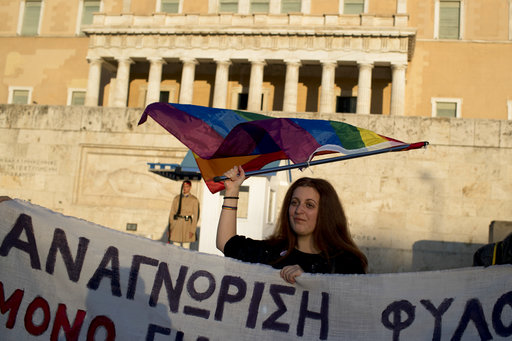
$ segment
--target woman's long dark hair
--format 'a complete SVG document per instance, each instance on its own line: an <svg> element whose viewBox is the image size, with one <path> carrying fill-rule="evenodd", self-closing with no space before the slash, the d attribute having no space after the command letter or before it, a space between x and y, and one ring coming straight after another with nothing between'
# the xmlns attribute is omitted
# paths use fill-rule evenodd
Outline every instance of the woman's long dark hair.
<svg viewBox="0 0 512 341"><path fill-rule="evenodd" d="M340 200L334 188L328 181L322 179L305 177L299 179L292 184L286 193L274 233L268 238L269 242L277 244L282 244L286 245L287 249L286 255L280 259L286 258L296 246L297 241L297 237L290 225L289 216L289 208L295 189L299 187L312 187L319 193L320 197L316 225L313 235L315 245L329 261L334 257L343 252L350 252L360 259L361 263L366 272L368 263L365 255L357 246L351 237L346 217Z"/></svg>

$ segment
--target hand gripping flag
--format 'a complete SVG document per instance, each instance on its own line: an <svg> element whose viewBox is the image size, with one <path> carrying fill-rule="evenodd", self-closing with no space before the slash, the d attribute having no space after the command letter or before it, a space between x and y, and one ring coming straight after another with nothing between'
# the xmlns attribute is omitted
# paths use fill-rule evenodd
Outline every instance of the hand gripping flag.
<svg viewBox="0 0 512 341"><path fill-rule="evenodd" d="M394 151L414 149L426 146L429 142L419 142L408 144L346 123L334 121L292 118L274 118L259 114L241 111L180 104L162 103L158 102L147 106L138 124L146 122L148 115L179 140L193 152L202 175L210 191L214 193L223 189L222 176L226 171L236 165L241 165L248 176L293 168L304 168L311 165ZM261 168L274 161L290 159L294 165L269 169L263 172ZM340 157L313 161L314 156L328 153L341 153Z"/></svg>

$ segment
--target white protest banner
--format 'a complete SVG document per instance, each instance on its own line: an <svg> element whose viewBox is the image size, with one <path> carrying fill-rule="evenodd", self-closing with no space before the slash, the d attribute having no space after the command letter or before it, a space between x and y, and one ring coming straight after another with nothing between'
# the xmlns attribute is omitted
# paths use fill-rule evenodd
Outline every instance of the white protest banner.
<svg viewBox="0 0 512 341"><path fill-rule="evenodd" d="M289 285L280 278L278 271L267 266L247 264L230 259L187 250L123 233L70 217L18 200L7 200L0 203L0 340L329 340L510 340L512 332L512 265L484 268L469 268L446 271L373 275L301 275L295 285Z"/></svg>

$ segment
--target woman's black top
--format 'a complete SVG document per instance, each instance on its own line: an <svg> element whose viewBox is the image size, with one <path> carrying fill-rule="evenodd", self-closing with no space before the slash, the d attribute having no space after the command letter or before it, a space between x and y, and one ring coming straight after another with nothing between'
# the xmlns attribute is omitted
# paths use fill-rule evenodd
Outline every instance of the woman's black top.
<svg viewBox="0 0 512 341"><path fill-rule="evenodd" d="M235 235L225 244L224 251L225 256L237 259L245 262L265 264L270 265L276 269L280 269L289 265L299 265L305 272L312 273L362 274L365 273L364 268L359 258L350 252L342 252L329 260L324 257L320 254L311 254L302 252L296 249L292 250L289 256L281 260L279 260L285 253L287 249L286 245L273 245L265 240L254 240L243 236Z"/></svg>

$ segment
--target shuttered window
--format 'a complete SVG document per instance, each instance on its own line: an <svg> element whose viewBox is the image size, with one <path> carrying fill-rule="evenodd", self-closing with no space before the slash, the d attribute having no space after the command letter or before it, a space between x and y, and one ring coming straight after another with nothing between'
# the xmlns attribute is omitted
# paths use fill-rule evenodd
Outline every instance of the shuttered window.
<svg viewBox="0 0 512 341"><path fill-rule="evenodd" d="M439 5L439 39L459 39L460 35L460 19L461 5L460 1L441 1Z"/></svg>
<svg viewBox="0 0 512 341"><path fill-rule="evenodd" d="M71 105L84 105L85 103L86 92L84 91L73 91L71 95Z"/></svg>
<svg viewBox="0 0 512 341"><path fill-rule="evenodd" d="M161 0L161 12L170 13L178 13L179 11L179 0Z"/></svg>
<svg viewBox="0 0 512 341"><path fill-rule="evenodd" d="M301 0L282 0L281 5L281 13L296 13L301 12Z"/></svg>
<svg viewBox="0 0 512 341"><path fill-rule="evenodd" d="M12 104L28 104L29 100L29 90L24 90L15 89L12 93Z"/></svg>
<svg viewBox="0 0 512 341"><path fill-rule="evenodd" d="M252 0L251 3L251 7L250 9L251 13L268 13L269 11L269 0Z"/></svg>
<svg viewBox="0 0 512 341"><path fill-rule="evenodd" d="M219 3L219 12L225 12L238 13L238 1L234 0L220 0Z"/></svg>
<svg viewBox="0 0 512 341"><path fill-rule="evenodd" d="M21 32L22 35L31 36L38 34L39 24L41 12L42 2L33 0L26 0L24 10L23 18L23 22Z"/></svg>
<svg viewBox="0 0 512 341"><path fill-rule="evenodd" d="M98 0L84 0L83 5L82 17L81 24L84 25L89 25L93 23L93 13L101 11L100 10L100 1Z"/></svg>
<svg viewBox="0 0 512 341"><path fill-rule="evenodd" d="M457 103L455 102L436 102L436 117L450 117L454 118L457 117Z"/></svg>
<svg viewBox="0 0 512 341"><path fill-rule="evenodd" d="M364 0L344 0L344 4L343 13L346 14L359 14L364 12Z"/></svg>

